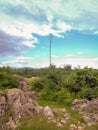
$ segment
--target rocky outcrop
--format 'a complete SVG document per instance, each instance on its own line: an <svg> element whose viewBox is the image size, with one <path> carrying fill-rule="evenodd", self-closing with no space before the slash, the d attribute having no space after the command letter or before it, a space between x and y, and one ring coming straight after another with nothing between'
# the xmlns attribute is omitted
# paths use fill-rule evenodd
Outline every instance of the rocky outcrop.
<svg viewBox="0 0 98 130"><path fill-rule="evenodd" d="M6 113L9 108L8 102L7 101L7 97L5 93L4 95L1 91L0 94L0 130L4 130L4 125L5 125L2 120L3 120L3 119L6 114Z"/></svg>
<svg viewBox="0 0 98 130"><path fill-rule="evenodd" d="M75 110L77 110L82 113L82 110L85 111L83 110L87 108L87 103L88 105L89 101L85 99L81 100L75 99L72 103L74 111Z"/></svg>
<svg viewBox="0 0 98 130"><path fill-rule="evenodd" d="M48 122L53 122L51 123L57 124L55 125L59 128L63 128L62 127L67 124L67 120L70 118L70 114L67 112L65 108L59 109L53 109L48 106L47 106L43 108L43 115L47 118Z"/></svg>
<svg viewBox="0 0 98 130"><path fill-rule="evenodd" d="M16 77L20 82L20 86L18 88L26 92L26 91L30 91L30 88L28 84L28 80L22 76L16 75L13 76Z"/></svg>
<svg viewBox="0 0 98 130"><path fill-rule="evenodd" d="M73 104L73 108L74 110L78 110L79 112L79 113L83 114L84 121L85 120L88 124L89 126L93 124L97 124L98 122L98 98L96 99L94 99L90 101L84 99L82 100L75 99L72 104Z"/></svg>
<svg viewBox="0 0 98 130"><path fill-rule="evenodd" d="M76 126L75 124L71 124L69 128L69 130L84 130L84 127L82 126Z"/></svg>
<svg viewBox="0 0 98 130"><path fill-rule="evenodd" d="M6 129L8 130L12 129L10 130L14 130L18 127L18 123L14 122L16 121L13 121L12 117L10 117L8 122L6 124Z"/></svg>
<svg viewBox="0 0 98 130"><path fill-rule="evenodd" d="M1 91L0 94L0 118L4 116L9 106L8 105L7 97L5 93L4 95Z"/></svg>
<svg viewBox="0 0 98 130"><path fill-rule="evenodd" d="M30 116L34 116L35 114L44 116L47 121L50 122L54 123L58 128L62 128L64 125L68 125L68 121L70 118L71 114L67 112L65 108L59 109L55 109L48 107L50 106L43 107L38 104L35 100L37 98L37 94L35 92L31 91L29 86L27 80L20 76L21 77L18 77L21 83L21 85L17 88L9 89L5 92L0 92L0 130L5 130L5 129L9 130L12 129L12 130L19 126L19 120L21 117L29 115ZM83 116L84 120L90 125L97 123L98 123L98 99L95 99L91 101L85 100L86 99L82 100L75 99L72 103L74 111L75 110L84 115ZM76 124L71 124L70 126L70 130L83 130L84 128L84 126L80 124L79 123L76 127ZM13 111L12 112L12 114L9 114L7 118L8 118L5 123L3 120L3 116L4 118L9 110Z"/></svg>
<svg viewBox="0 0 98 130"><path fill-rule="evenodd" d="M8 128L5 128L5 126L3 126L2 121L1 119L0 122L0 127L4 128L3 129L8 129L9 127L13 127L13 128L17 126L18 126L18 122L19 118L21 118L23 116L28 115L33 116L34 113L39 114L41 111L42 113L43 107L38 104L34 99L33 97L35 96L33 95L34 93L30 91L25 92L20 89L14 88L15 89L11 89L7 90L7 92L8 93L4 94L0 92L0 117L2 120L4 116L6 116L6 112L10 109L13 111L13 115L11 115L11 118L9 114L8 117L9 115L8 123L7 121L6 126Z"/></svg>
<svg viewBox="0 0 98 130"><path fill-rule="evenodd" d="M47 106L43 109L43 113L45 117L50 118L54 118L54 115L52 109L48 106Z"/></svg>
<svg viewBox="0 0 98 130"><path fill-rule="evenodd" d="M1 93L0 96L0 116L4 117L3 116L7 113L6 112L8 109L9 108L13 111L13 115L9 116L9 118L7 122L6 123L6 128L4 129L15 129L19 124L19 119L22 117L27 115L34 116L34 114L41 114L48 120L46 121L54 123L58 126L57 127L61 128L64 125L66 125L67 121L70 117L70 115L64 108L62 109L53 109L48 106L44 107L40 106L34 99L35 99L33 95L34 93L32 91L28 91L26 92L20 89L14 88L13 89L9 89L6 94ZM60 118L59 116L60 114Z"/></svg>
<svg viewBox="0 0 98 130"><path fill-rule="evenodd" d="M22 90L15 88L14 89L10 89L8 90L8 94L7 95L9 104L12 108L16 116L20 118L21 116L29 114L29 115L33 115L34 112L39 113L42 109L42 107L37 104L32 97L33 97L33 96L27 93L22 91Z"/></svg>

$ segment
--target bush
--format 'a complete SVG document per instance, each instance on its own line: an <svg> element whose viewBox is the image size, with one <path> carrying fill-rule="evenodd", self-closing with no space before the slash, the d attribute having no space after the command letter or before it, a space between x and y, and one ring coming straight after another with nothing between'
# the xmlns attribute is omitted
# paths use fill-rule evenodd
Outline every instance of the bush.
<svg viewBox="0 0 98 130"><path fill-rule="evenodd" d="M19 82L17 78L13 76L13 74L10 69L10 72L9 69L5 68L2 68L0 72L0 87L1 89L10 88L18 87L19 86Z"/></svg>
<svg viewBox="0 0 98 130"><path fill-rule="evenodd" d="M35 92L39 92L43 90L44 86L44 79L40 78L38 79L32 80L30 83L31 89L37 91Z"/></svg>
<svg viewBox="0 0 98 130"><path fill-rule="evenodd" d="M96 90L98 88L94 89L87 87L85 87L81 89L83 90L80 92L80 96L81 98L85 98L89 100L93 100L92 99L97 97L98 96L97 92L98 93Z"/></svg>
<svg viewBox="0 0 98 130"><path fill-rule="evenodd" d="M73 98L74 97L72 93L71 95L70 91L69 93L67 89L62 87L60 91L58 92L57 97L57 102L62 103L60 104L64 103L62 104L66 104L70 105Z"/></svg>

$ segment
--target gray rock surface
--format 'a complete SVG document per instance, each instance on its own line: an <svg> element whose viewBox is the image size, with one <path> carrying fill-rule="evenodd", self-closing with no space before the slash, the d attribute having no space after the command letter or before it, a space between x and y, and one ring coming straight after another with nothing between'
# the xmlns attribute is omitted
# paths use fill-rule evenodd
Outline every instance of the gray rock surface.
<svg viewBox="0 0 98 130"><path fill-rule="evenodd" d="M43 109L43 113L45 117L49 118L53 118L54 116L52 109L48 106L47 106Z"/></svg>
<svg viewBox="0 0 98 130"><path fill-rule="evenodd" d="M94 99L90 101L84 99L82 100L75 99L72 104L73 104L73 108L74 110L78 110L79 112L79 113L83 114L84 121L85 120L88 124L89 126L93 124L97 124L98 122L98 98Z"/></svg>
<svg viewBox="0 0 98 130"><path fill-rule="evenodd" d="M33 98L34 97L32 91L30 91L24 92L23 90L15 88L11 89L8 89L6 94L4 94L0 92L0 117L2 120L5 115L6 117L6 112L9 111L10 108L13 113L13 115L10 115L13 117L9 117L9 119L7 123L6 124L6 128L3 124L1 120L0 121L0 129L2 126L2 129L6 129L13 128L13 129L17 127L18 125L18 120L23 116L28 115L32 116L35 114L33 113L39 114L41 111L42 113L43 107L38 104Z"/></svg>
<svg viewBox="0 0 98 130"><path fill-rule="evenodd" d="M8 100L9 104L13 110L16 116L20 117L21 116L29 114L29 115L33 115L34 112L39 113L42 109L42 107L37 104L38 103L34 101L31 95L30 97L30 94L28 95L29 94L19 89L15 88L13 89L9 89L8 92L7 97L8 95Z"/></svg>
<svg viewBox="0 0 98 130"><path fill-rule="evenodd" d="M0 93L0 118L4 116L9 106L8 107L7 96L1 92Z"/></svg>

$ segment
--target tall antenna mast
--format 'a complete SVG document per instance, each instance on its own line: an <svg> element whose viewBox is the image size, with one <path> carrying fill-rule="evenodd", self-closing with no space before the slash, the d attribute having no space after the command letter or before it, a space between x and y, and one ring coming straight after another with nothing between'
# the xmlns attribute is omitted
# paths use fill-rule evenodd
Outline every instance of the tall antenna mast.
<svg viewBox="0 0 98 130"><path fill-rule="evenodd" d="M50 64L50 68L51 66L51 47L52 39L52 35L50 33L49 44L49 54Z"/></svg>

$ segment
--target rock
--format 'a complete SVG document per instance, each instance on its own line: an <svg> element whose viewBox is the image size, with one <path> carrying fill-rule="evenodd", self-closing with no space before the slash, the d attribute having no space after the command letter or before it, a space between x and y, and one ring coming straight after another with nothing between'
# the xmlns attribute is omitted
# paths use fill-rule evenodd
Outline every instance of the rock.
<svg viewBox="0 0 98 130"><path fill-rule="evenodd" d="M59 122L58 121L57 126L58 128L62 128L64 126Z"/></svg>
<svg viewBox="0 0 98 130"><path fill-rule="evenodd" d="M11 117L7 123L6 122L7 129L11 129L14 130L18 127L16 123L12 120L12 119Z"/></svg>
<svg viewBox="0 0 98 130"><path fill-rule="evenodd" d="M54 118L48 117L48 122L50 122L56 124L57 122L58 121Z"/></svg>
<svg viewBox="0 0 98 130"><path fill-rule="evenodd" d="M88 123L88 126L92 126L90 125L95 124L95 117L93 115L87 114L89 115L85 115L83 116L84 120Z"/></svg>
<svg viewBox="0 0 98 130"><path fill-rule="evenodd" d="M98 98L97 98L95 99L94 99L90 101L89 101L85 99L81 100L75 99L72 104L73 104L73 109L79 111L79 113L82 113L84 120L88 123L86 124L90 125L98 123Z"/></svg>
<svg viewBox="0 0 98 130"><path fill-rule="evenodd" d="M38 98L39 96L39 94L33 91L27 91L26 93L25 91L25 96L28 96L29 98L34 100Z"/></svg>
<svg viewBox="0 0 98 130"><path fill-rule="evenodd" d="M89 101L85 99L80 100L76 99L72 102L73 108L74 109L79 111L80 112L84 112L88 110L94 109L94 110L98 111L98 98L94 99L90 101Z"/></svg>
<svg viewBox="0 0 98 130"><path fill-rule="evenodd" d="M53 109L53 113L59 116L59 115L63 116L61 117L65 119L63 120L68 120L70 117L70 112L69 114L65 108L61 108L63 109Z"/></svg>
<svg viewBox="0 0 98 130"><path fill-rule="evenodd" d="M55 124L57 123L56 119L52 119L51 122Z"/></svg>
<svg viewBox="0 0 98 130"><path fill-rule="evenodd" d="M69 113L65 113L64 116L64 117L67 121L70 117L70 114Z"/></svg>
<svg viewBox="0 0 98 130"><path fill-rule="evenodd" d="M98 113L94 113L93 117L94 116L95 123L98 124Z"/></svg>
<svg viewBox="0 0 98 130"><path fill-rule="evenodd" d="M70 126L70 130L77 130L77 126L75 124L71 124Z"/></svg>
<svg viewBox="0 0 98 130"><path fill-rule="evenodd" d="M54 116L53 112L50 107L46 106L43 110L43 113L45 117L50 118L48 117L52 118L54 117Z"/></svg>
<svg viewBox="0 0 98 130"><path fill-rule="evenodd" d="M21 117L23 115L29 115L27 114L32 115L34 114L35 111L37 114L40 113L41 110L42 112L42 107L37 104L33 99L31 95L30 97L30 92L29 94L25 94L27 93L19 89L15 88L13 89L9 89L8 92L7 97L8 95L8 101L11 108L12 108L14 112L17 117Z"/></svg>
<svg viewBox="0 0 98 130"><path fill-rule="evenodd" d="M72 105L77 105L81 104L81 105L86 103L86 105L89 101L86 99L78 100L80 99L75 99L72 103Z"/></svg>
<svg viewBox="0 0 98 130"><path fill-rule="evenodd" d="M18 88L25 92L30 91L30 86L28 84L28 80L22 76L16 75L13 76L16 77L17 77L20 82L20 86Z"/></svg>
<svg viewBox="0 0 98 130"><path fill-rule="evenodd" d="M65 110L67 109L64 108L60 109L61 112L65 114L66 113L68 112Z"/></svg>
<svg viewBox="0 0 98 130"><path fill-rule="evenodd" d="M79 126L78 125L77 130L84 130L83 126Z"/></svg>
<svg viewBox="0 0 98 130"><path fill-rule="evenodd" d="M73 109L78 110L79 110L84 107L85 110L85 105L86 107L89 102L88 100L84 99L80 100L76 99L72 102L73 108Z"/></svg>
<svg viewBox="0 0 98 130"><path fill-rule="evenodd" d="M4 116L9 106L8 107L7 96L5 94L1 93L0 94L0 118Z"/></svg>
<svg viewBox="0 0 98 130"><path fill-rule="evenodd" d="M61 124L65 124L63 125L67 124L66 120L65 119L61 119L60 123L61 121Z"/></svg>

